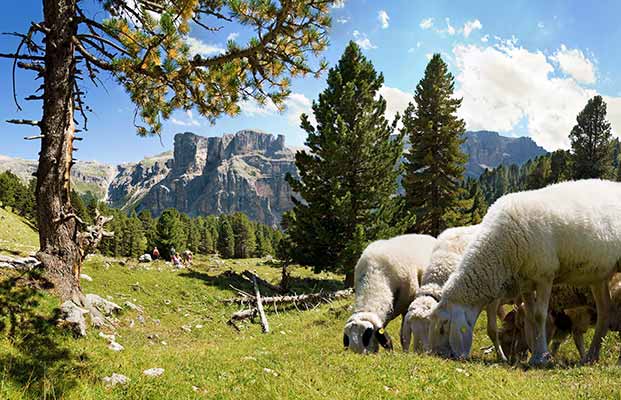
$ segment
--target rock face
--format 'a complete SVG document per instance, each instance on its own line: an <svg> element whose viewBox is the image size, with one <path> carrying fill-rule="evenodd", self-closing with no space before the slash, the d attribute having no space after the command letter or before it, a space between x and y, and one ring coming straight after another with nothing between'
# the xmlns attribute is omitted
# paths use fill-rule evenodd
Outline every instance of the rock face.
<svg viewBox="0 0 621 400"><path fill-rule="evenodd" d="M153 186L157 184L167 176L170 172L169 164L172 163L172 159L173 153L169 151L153 157L146 158L137 163L127 163L117 166L117 171L116 175L110 184L107 191L107 201L111 206L123 209L128 210L137 205Z"/></svg>
<svg viewBox="0 0 621 400"><path fill-rule="evenodd" d="M255 131L241 131L234 134L228 134L221 137L202 137L189 132L175 135L173 159L167 162L170 170L166 176L150 188L138 205L137 210L148 209L156 216L170 206L190 215L222 214L240 211L246 213L251 219L271 225L278 224L283 212L292 208L290 187L284 179L287 173L297 176L294 160L294 152L285 146L284 137Z"/></svg>
<svg viewBox="0 0 621 400"><path fill-rule="evenodd" d="M177 134L174 140L174 150L134 163L128 163L116 166L94 162L78 162L72 171L74 186L79 192L91 191L102 199L106 199L111 206L125 209L150 210L155 217L171 206L191 216L228 213L239 211L246 213L253 220L272 225L279 223L283 213L293 207L291 190L284 178L287 173L298 176L295 166L295 149L286 147L284 137L252 130L245 130L232 134L227 134L220 137L202 137L189 132ZM501 164L520 164L547 152L528 137L512 138L501 136L493 131L466 132L462 149L470 156L466 168L466 176L477 177L487 168L494 168ZM32 161L0 156L0 171L11 170L23 179L28 180L36 169L36 162Z"/></svg>
<svg viewBox="0 0 621 400"><path fill-rule="evenodd" d="M507 165L515 164L520 165L531 159L547 153L547 151L538 145L529 137L518 137L516 138L501 136L496 132L486 131L468 131L465 136L465 141L462 146L462 151L469 155L469 159L466 165L466 176L476 178L486 169L494 168L502 164Z"/></svg>
<svg viewBox="0 0 621 400"><path fill-rule="evenodd" d="M72 181L74 189L80 193L85 193L90 191L93 195L101 199L105 198L108 187L112 181L116 174L116 168L109 164L101 163L94 161L77 161L72 170ZM37 162L33 160L27 160L18 158L14 158L0 155L0 172L10 171L26 182L33 179L33 175L37 169Z"/></svg>

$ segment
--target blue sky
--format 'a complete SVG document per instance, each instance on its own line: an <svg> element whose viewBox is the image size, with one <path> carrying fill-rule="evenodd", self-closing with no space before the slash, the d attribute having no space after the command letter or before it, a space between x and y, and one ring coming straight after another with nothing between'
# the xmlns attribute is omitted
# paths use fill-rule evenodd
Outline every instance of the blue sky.
<svg viewBox="0 0 621 400"><path fill-rule="evenodd" d="M440 52L456 78L457 95L465 98L459 114L466 120L467 128L496 130L510 136L529 136L549 150L568 146L567 136L574 123L576 114L593 95L601 94L608 103L608 113L615 135L621 127L621 52L617 51L621 38L621 26L618 22L621 3L610 1L587 2L575 1L496 1L344 0L332 8L333 24L330 34L330 45L325 55L330 64L335 64L349 40L356 40L386 80L382 93L388 102L389 116L405 107L422 75L430 54ZM79 146L78 159L117 163L136 160L171 149L174 133L189 131L210 137L249 128L285 135L288 145L301 146L306 136L299 128L299 113L310 111L310 103L325 86L325 75L318 79L308 78L293 81L293 94L287 102L287 110L279 114L271 105L262 108L252 103L243 103L241 114L235 118L221 117L214 126L198 115L179 112L165 124L162 139L137 137L132 124L133 107L124 91L108 78L102 75L106 88L88 88L88 100L94 111L89 120L90 129ZM3 121L10 118L38 119L40 115L40 103L21 101L24 111L17 112L11 96L11 62L0 58L0 154L34 159L38 151L38 142L27 142L21 138L34 133L32 129L8 124ZM0 17L0 31L26 31L30 21L41 21L41 1L7 2ZM217 33L192 30L194 51L211 54L224 46L229 35L238 34L237 40L243 43L250 36L238 26L229 26ZM18 99L28 96L36 86L29 73L24 72L17 76ZM17 42L13 37L0 36L0 52L12 52ZM92 8L94 0L83 0Z"/></svg>

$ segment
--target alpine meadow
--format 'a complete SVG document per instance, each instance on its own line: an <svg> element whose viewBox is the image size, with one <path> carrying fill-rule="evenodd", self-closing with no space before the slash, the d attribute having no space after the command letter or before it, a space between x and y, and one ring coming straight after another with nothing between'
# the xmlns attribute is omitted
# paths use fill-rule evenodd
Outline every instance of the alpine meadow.
<svg viewBox="0 0 621 400"><path fill-rule="evenodd" d="M617 3L452 1L264 0L40 0L5 4L0 20L0 259L0 399L512 399L621 398L621 79Z"/></svg>

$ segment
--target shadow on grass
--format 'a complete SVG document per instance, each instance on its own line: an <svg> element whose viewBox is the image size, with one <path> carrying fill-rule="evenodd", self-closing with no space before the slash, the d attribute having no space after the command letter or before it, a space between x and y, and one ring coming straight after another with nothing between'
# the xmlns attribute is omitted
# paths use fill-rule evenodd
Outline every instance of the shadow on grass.
<svg viewBox="0 0 621 400"><path fill-rule="evenodd" d="M211 275L191 268L184 272L178 276L202 280L207 285L216 287L222 290L234 291L234 288L253 294L254 290L252 283L241 274L231 270L225 271L217 275ZM334 291L343 289L343 281L332 279L311 278L307 277L303 278L295 276L289 276L289 293L301 294L306 293L312 293L322 291ZM264 295L277 295L281 293L276 293L268 288L261 286L261 293Z"/></svg>
<svg viewBox="0 0 621 400"><path fill-rule="evenodd" d="M0 252L4 252L17 256L21 255L22 254L18 251L12 249L4 248L0 247Z"/></svg>
<svg viewBox="0 0 621 400"><path fill-rule="evenodd" d="M76 386L78 377L86 367L86 356L82 355L78 356L62 345L62 341L67 339L66 334L58 329L55 324L58 317L57 311L48 316L41 315L37 309L41 296L41 284L45 284L40 277L29 275L0 277L0 337L6 337L6 345L0 347L0 380L16 388L27 398L39 399L48 397L63 398L64 394Z"/></svg>

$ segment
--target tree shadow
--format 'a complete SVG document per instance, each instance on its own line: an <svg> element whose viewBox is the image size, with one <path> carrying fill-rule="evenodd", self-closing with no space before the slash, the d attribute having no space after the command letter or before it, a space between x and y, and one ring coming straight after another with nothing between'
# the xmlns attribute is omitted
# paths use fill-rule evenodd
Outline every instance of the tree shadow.
<svg viewBox="0 0 621 400"><path fill-rule="evenodd" d="M67 339L67 333L60 331L55 322L59 317L57 309L48 316L40 314L38 307L42 296L41 289L50 285L32 273L4 277L0 275L0 336L6 337L6 346L0 347L0 380L16 387L27 398L38 399L48 397L61 398L69 391L76 386L78 377L86 368L87 358L85 354L76 355L68 348L62 345L62 341Z"/></svg>
<svg viewBox="0 0 621 400"><path fill-rule="evenodd" d="M21 255L21 252L12 249L4 248L0 247L0 252L3 252L11 254L17 256Z"/></svg>
<svg viewBox="0 0 621 400"><path fill-rule="evenodd" d="M235 292L234 288L253 294L254 290L252 283L241 274L231 270L227 270L217 275L213 275L190 268L185 272L179 274L179 276L201 280L207 285L216 287L222 290L226 290ZM325 279L293 276L289 276L289 294L296 294L311 293L323 291L334 291L343 289L343 282L335 279ZM279 295L283 293L277 293L261 285L261 293L264 295Z"/></svg>

